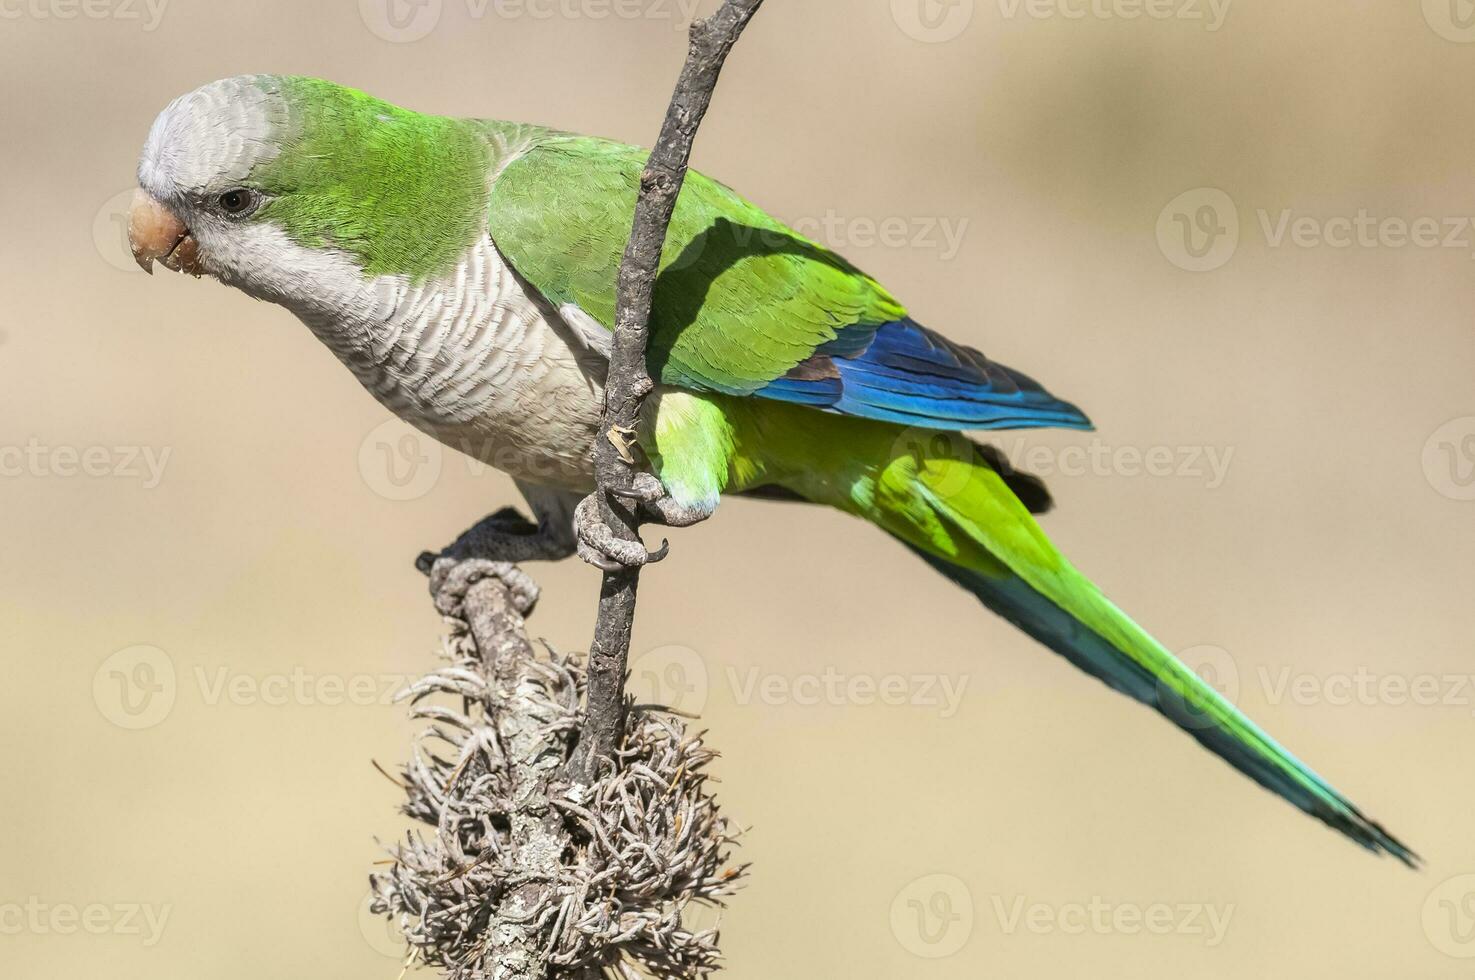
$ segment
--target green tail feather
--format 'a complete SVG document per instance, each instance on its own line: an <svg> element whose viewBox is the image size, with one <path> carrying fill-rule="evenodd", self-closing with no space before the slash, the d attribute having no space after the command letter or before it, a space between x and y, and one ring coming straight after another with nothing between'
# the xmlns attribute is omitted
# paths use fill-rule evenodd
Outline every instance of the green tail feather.
<svg viewBox="0 0 1475 980"><path fill-rule="evenodd" d="M1370 850L1389 853L1413 867L1418 857L1277 743L1108 600L1055 550L1028 512L978 450L971 461L914 454L897 457L880 472L872 471L848 507L887 530L945 575L976 595L985 605L1095 677L1159 711L1241 772Z"/></svg>

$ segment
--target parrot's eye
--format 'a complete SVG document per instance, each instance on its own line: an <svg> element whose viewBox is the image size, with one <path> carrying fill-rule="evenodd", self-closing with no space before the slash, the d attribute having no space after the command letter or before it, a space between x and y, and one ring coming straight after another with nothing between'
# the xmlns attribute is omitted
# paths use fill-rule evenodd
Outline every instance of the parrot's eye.
<svg viewBox="0 0 1475 980"><path fill-rule="evenodd" d="M256 196L248 189L234 189L223 193L218 197L218 204L221 210L229 215L236 216L242 215L253 209L256 203Z"/></svg>

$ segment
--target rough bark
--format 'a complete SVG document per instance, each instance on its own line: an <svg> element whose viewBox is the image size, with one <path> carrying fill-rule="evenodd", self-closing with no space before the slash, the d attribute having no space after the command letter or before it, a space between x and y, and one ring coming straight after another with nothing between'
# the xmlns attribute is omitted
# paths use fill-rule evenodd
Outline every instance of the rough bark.
<svg viewBox="0 0 1475 980"><path fill-rule="evenodd" d="M421 727L407 762L392 779L405 791L404 811L422 824L390 848L390 868L372 876L373 910L390 916L409 945L406 965L421 963L442 969L449 980L602 980L646 976L669 980L698 980L716 968L720 957L716 930L694 930L685 914L692 904L719 905L744 881L745 867L728 863L736 832L709 791L708 768L716 754L678 720L655 711L636 711L616 762L589 784L571 784L560 778L578 735L585 674L582 658L534 649L523 619L536 600L537 588L517 567L481 559L439 558L430 571L432 596L449 627L444 665L413 682L402 695Z"/></svg>

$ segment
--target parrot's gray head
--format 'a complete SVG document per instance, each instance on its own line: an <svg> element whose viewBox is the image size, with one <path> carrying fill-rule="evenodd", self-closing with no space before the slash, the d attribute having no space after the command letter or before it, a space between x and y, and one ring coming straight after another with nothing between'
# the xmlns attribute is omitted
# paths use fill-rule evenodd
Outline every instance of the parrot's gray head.
<svg viewBox="0 0 1475 980"><path fill-rule="evenodd" d="M211 274L240 283L250 278L251 265L270 258L259 254L261 236L249 230L261 224L253 219L267 198L261 176L281 152L283 135L289 131L291 119L288 103L279 86L269 76L243 76L210 83L173 101L155 118L137 166L138 187L130 213L129 236L135 260L149 272L155 259L168 268L197 275Z"/></svg>
<svg viewBox="0 0 1475 980"><path fill-rule="evenodd" d="M138 166L139 188L130 218L130 238L135 259L147 270L155 260L170 269L214 276L249 293L299 310L304 303L321 302L325 282L341 291L363 286L366 281L396 276L417 280L454 269L462 254L484 235L491 152L485 132L474 122L422 115L325 80L288 76L244 76L212 82L174 101L154 120Z"/></svg>

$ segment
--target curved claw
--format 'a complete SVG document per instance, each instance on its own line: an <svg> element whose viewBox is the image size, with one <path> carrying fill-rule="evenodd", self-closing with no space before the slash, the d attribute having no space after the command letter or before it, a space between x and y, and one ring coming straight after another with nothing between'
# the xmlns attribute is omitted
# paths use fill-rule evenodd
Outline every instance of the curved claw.
<svg viewBox="0 0 1475 980"><path fill-rule="evenodd" d="M661 562L667 558L670 550L668 541L663 540L661 545L656 551L646 553L644 557L638 561L628 562L606 555L586 545L580 547L579 557L588 564L605 572L619 572Z"/></svg>
<svg viewBox="0 0 1475 980"><path fill-rule="evenodd" d="M669 542L665 540L655 552L648 552L640 541L617 538L599 515L598 490L581 500L575 511L575 524L579 542L578 553L581 559L605 572L612 572L640 567L663 560L669 554Z"/></svg>
<svg viewBox="0 0 1475 980"><path fill-rule="evenodd" d="M621 499L639 503L646 502L647 497L639 491L634 489L627 489L610 487L606 492L611 496Z"/></svg>
<svg viewBox="0 0 1475 980"><path fill-rule="evenodd" d="M646 472L637 472L633 477L631 487L627 489L623 488L611 488L606 492L614 497L639 503L653 503L666 496L666 491L664 486L656 476Z"/></svg>
<svg viewBox="0 0 1475 980"><path fill-rule="evenodd" d="M578 552L580 558L586 563L604 572L616 572L625 570L626 566L602 555L587 546L581 545Z"/></svg>

